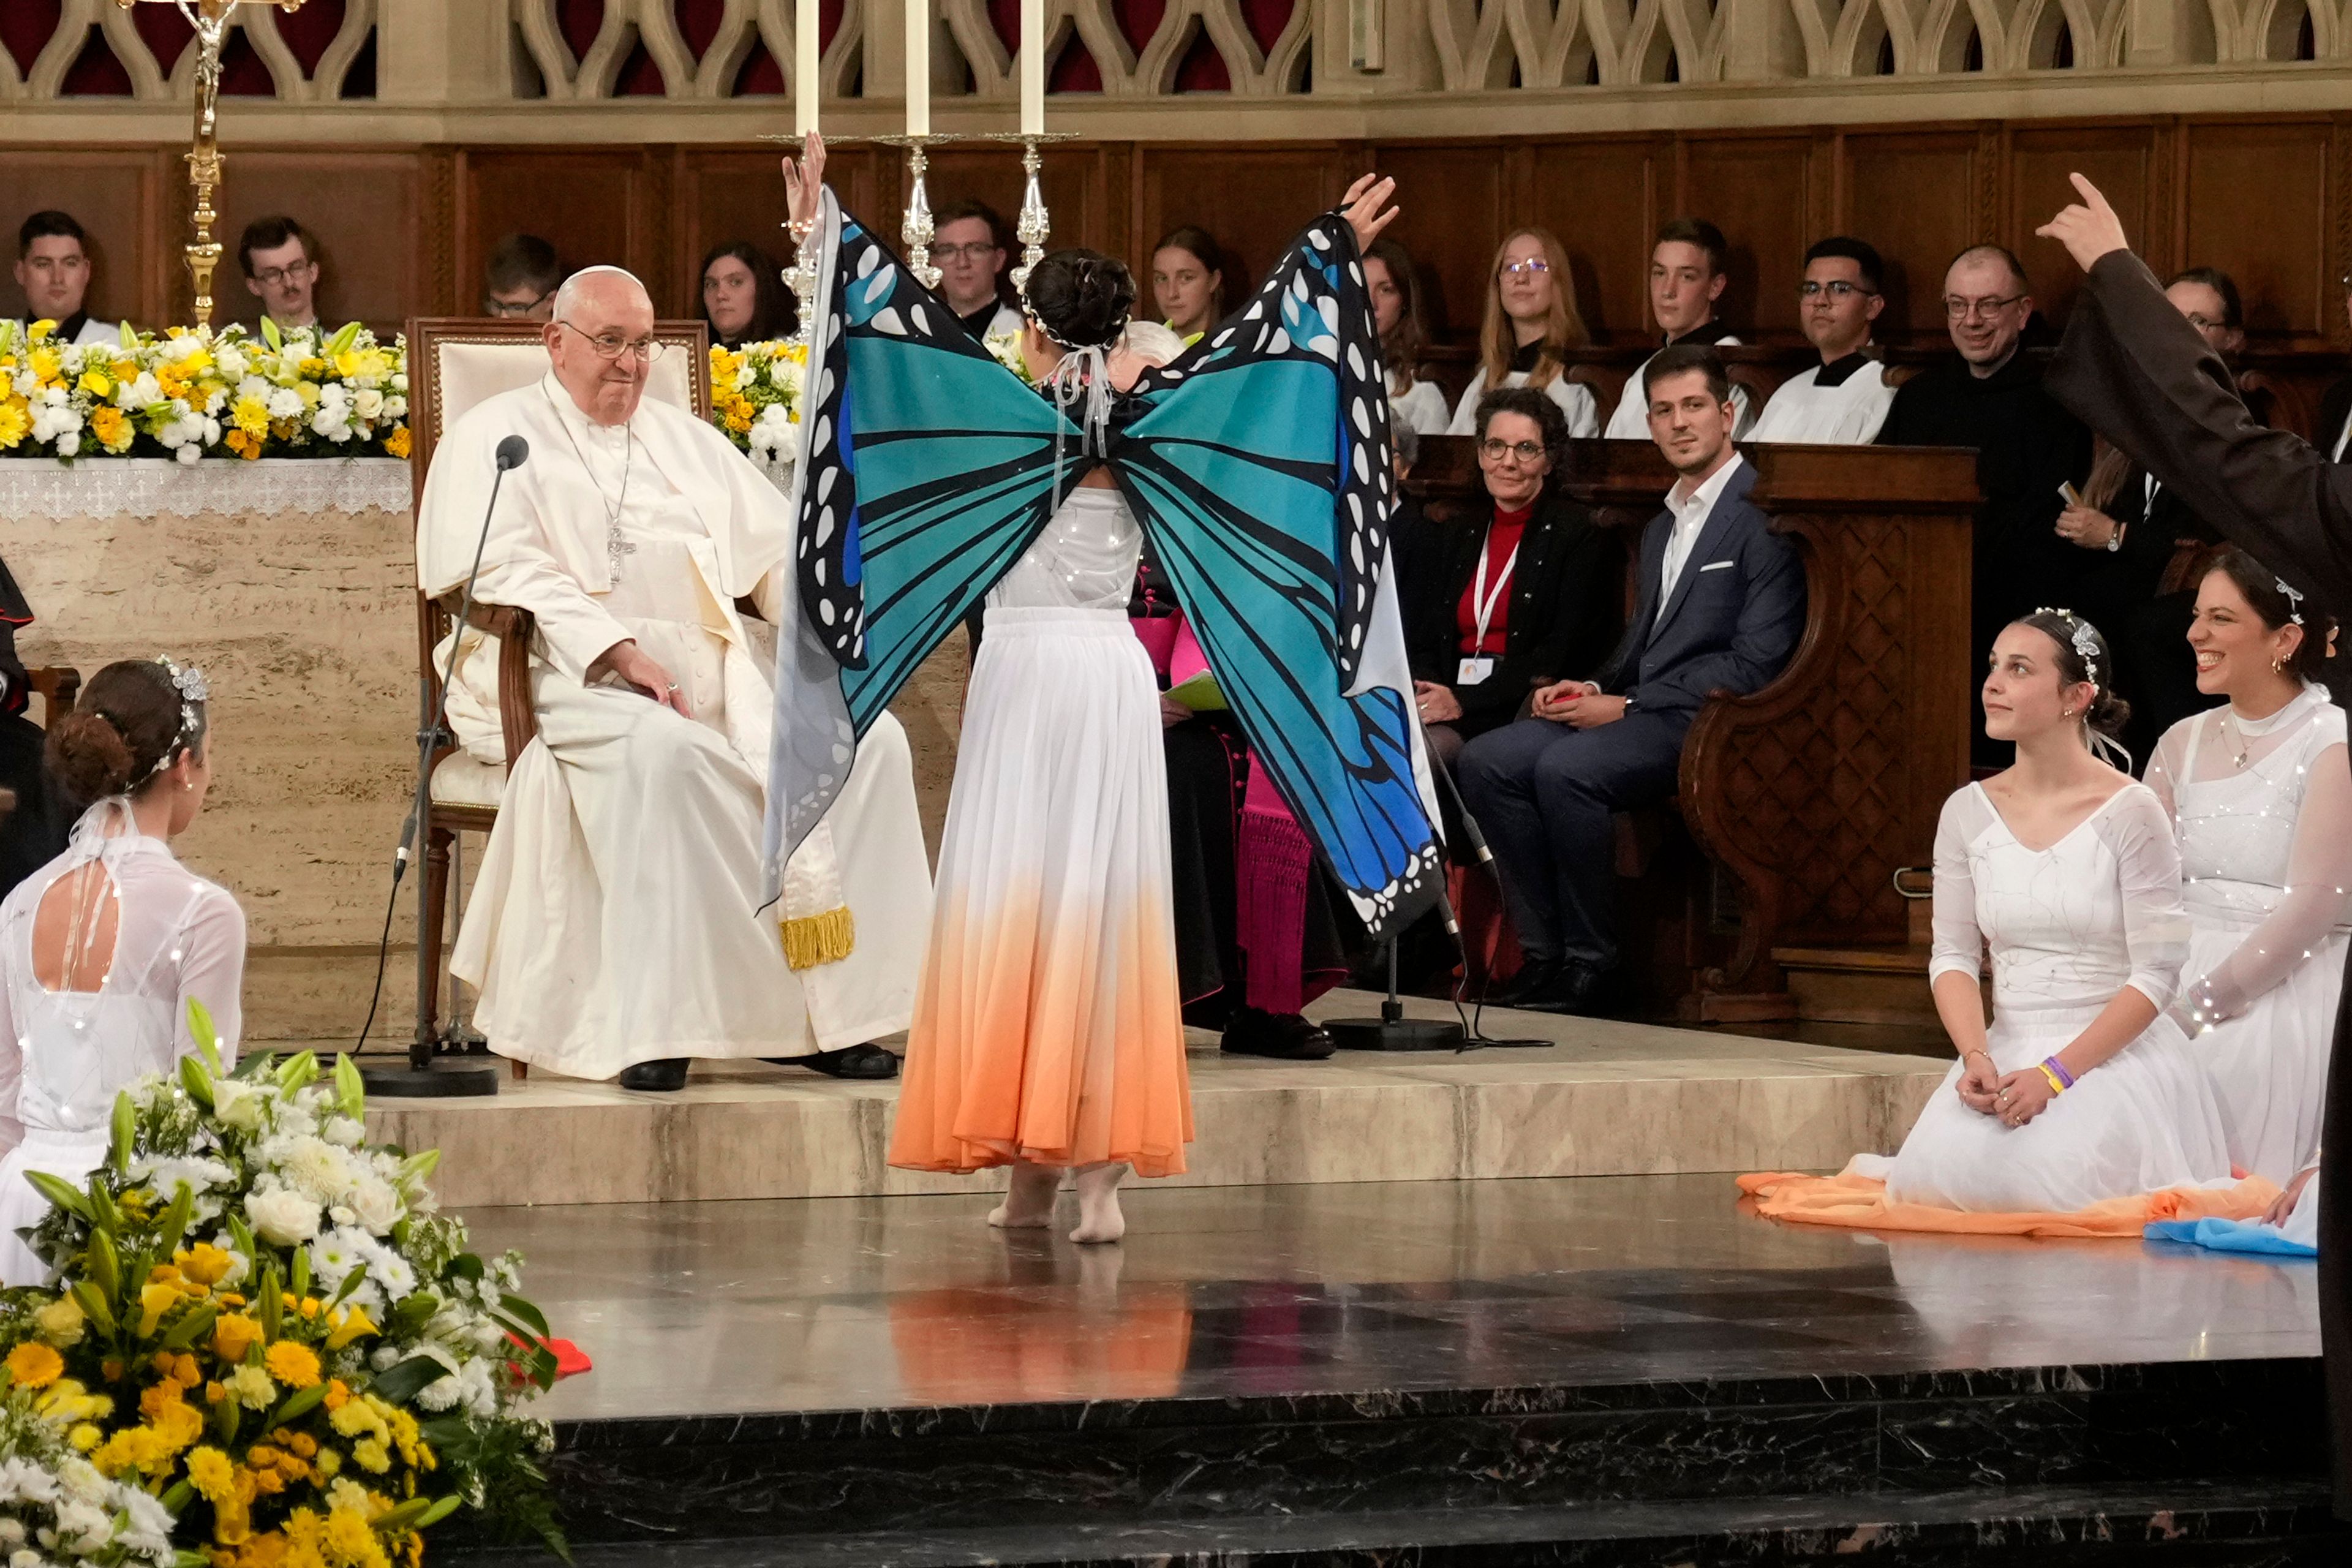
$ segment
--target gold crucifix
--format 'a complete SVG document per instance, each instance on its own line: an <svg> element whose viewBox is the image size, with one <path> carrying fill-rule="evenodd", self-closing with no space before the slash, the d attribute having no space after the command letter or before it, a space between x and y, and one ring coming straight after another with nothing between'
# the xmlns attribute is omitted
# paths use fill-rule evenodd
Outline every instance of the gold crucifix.
<svg viewBox="0 0 2352 1568"><path fill-rule="evenodd" d="M215 135L221 58L232 14L241 0L146 0L150 4L174 4L194 31L197 57L194 73L194 115L192 151L186 155L194 198L193 216L194 237L184 249L194 289L194 316L197 326L208 327L213 309L212 279L224 248L213 236L211 226L218 216L211 202L219 185L224 157L217 149ZM273 5L289 13L299 9L304 0L242 0L246 4ZM115 0L126 11L142 0Z"/></svg>

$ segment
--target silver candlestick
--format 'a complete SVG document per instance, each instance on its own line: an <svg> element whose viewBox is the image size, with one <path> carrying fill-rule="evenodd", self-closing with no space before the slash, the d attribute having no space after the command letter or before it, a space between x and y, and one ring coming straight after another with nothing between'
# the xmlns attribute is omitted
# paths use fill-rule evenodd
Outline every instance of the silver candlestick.
<svg viewBox="0 0 2352 1568"><path fill-rule="evenodd" d="M929 261L929 247L935 234L934 218L929 205L926 184L928 159L925 143L928 138L908 137L905 142L908 155L908 196L903 217L901 237L909 270L926 289L936 289L941 279L940 270Z"/></svg>
<svg viewBox="0 0 2352 1568"><path fill-rule="evenodd" d="M1036 138L1024 138L1023 166L1025 176L1024 191L1016 223L1016 236L1023 247L1021 263L1010 274L1014 289L1025 298L1026 281L1044 254L1044 246L1050 235L1050 218L1039 184L1041 156Z"/></svg>

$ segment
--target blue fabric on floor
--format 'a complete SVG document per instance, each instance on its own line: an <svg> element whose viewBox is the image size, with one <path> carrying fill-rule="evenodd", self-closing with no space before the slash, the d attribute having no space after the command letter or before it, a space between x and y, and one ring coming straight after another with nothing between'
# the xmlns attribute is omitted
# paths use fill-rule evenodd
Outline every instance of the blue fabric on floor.
<svg viewBox="0 0 2352 1568"><path fill-rule="evenodd" d="M2301 1258L2316 1258L2316 1248L2287 1238L2275 1226L2250 1222L2209 1217L2193 1221L2161 1221L2149 1224L2143 1233L2148 1238L2179 1242L2221 1251L2282 1255Z"/></svg>

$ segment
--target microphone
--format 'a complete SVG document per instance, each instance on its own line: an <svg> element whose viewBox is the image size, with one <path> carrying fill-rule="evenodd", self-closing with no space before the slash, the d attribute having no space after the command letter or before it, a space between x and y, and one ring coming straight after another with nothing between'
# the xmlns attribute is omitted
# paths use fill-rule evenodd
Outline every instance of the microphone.
<svg viewBox="0 0 2352 1568"><path fill-rule="evenodd" d="M527 439L519 434L512 434L502 439L496 449L496 466L499 472L503 473L520 466L528 460L530 449Z"/></svg>

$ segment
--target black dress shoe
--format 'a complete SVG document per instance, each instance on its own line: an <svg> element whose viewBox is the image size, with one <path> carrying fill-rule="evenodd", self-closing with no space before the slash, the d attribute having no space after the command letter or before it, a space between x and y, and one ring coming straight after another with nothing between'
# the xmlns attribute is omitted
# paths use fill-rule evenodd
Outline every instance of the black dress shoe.
<svg viewBox="0 0 2352 1568"><path fill-rule="evenodd" d="M896 1078L900 1070L900 1058L886 1048L871 1044L860 1044L832 1051L820 1051L798 1057L762 1058L777 1065L803 1068L840 1079L885 1080Z"/></svg>
<svg viewBox="0 0 2352 1568"><path fill-rule="evenodd" d="M1511 1007L1523 1005L1523 998L1549 991L1556 983L1562 966L1559 960L1537 957L1527 959L1509 979L1489 988L1484 999L1486 1005Z"/></svg>
<svg viewBox="0 0 2352 1568"><path fill-rule="evenodd" d="M1277 1014L1245 1006L1237 1011L1223 1033L1222 1048L1225 1053L1291 1060L1321 1060L1329 1058L1336 1049L1335 1042L1323 1029L1298 1014Z"/></svg>
<svg viewBox="0 0 2352 1568"><path fill-rule="evenodd" d="M663 1058L638 1063L623 1069L616 1079L620 1087L635 1090L667 1092L682 1089L688 1079L689 1058Z"/></svg>
<svg viewBox="0 0 2352 1568"><path fill-rule="evenodd" d="M1607 1013L1614 1000L1617 987L1612 973L1570 960L1559 964L1548 985L1513 1004L1522 1009L1565 1016L1597 1016Z"/></svg>

